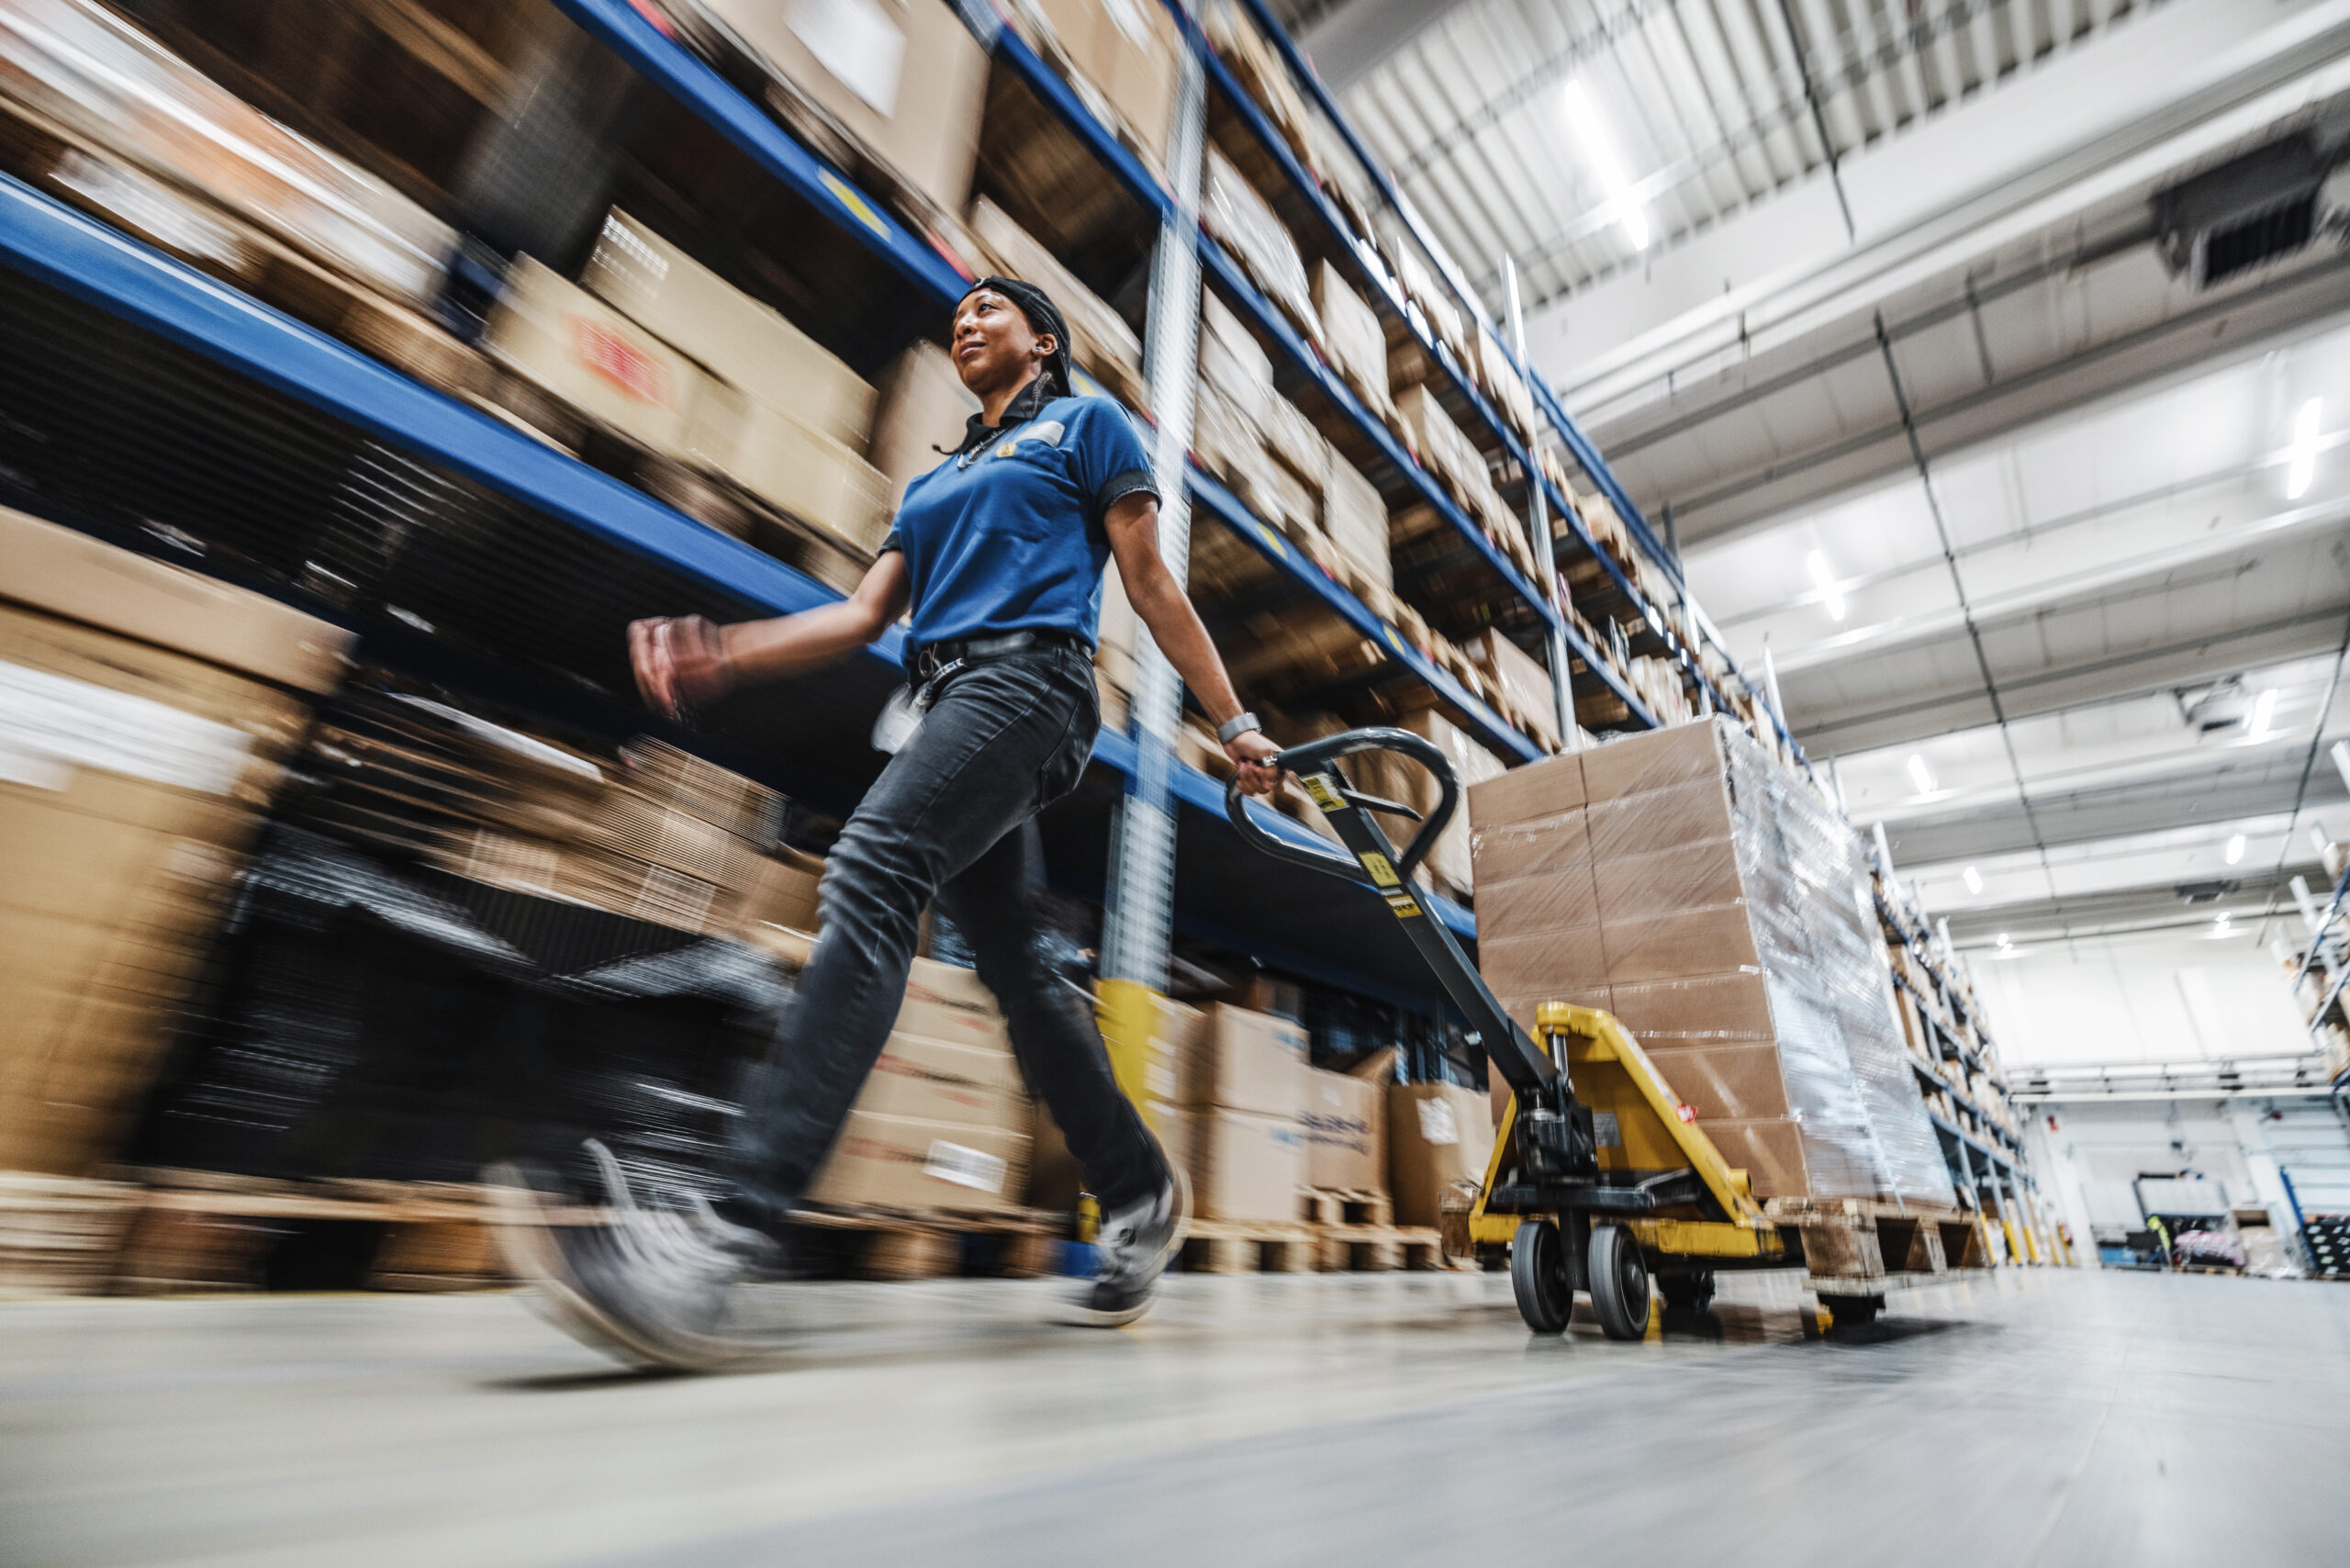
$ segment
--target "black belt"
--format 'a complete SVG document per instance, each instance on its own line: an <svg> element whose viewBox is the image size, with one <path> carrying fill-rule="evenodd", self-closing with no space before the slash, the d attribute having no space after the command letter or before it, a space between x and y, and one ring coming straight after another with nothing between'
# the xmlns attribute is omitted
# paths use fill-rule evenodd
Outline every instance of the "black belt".
<svg viewBox="0 0 2350 1568"><path fill-rule="evenodd" d="M1091 644L1077 633L1055 630L1026 630L996 635L939 641L909 650L906 666L910 680L919 685L934 678L951 666L991 659L1038 648L1070 647L1091 654Z"/></svg>

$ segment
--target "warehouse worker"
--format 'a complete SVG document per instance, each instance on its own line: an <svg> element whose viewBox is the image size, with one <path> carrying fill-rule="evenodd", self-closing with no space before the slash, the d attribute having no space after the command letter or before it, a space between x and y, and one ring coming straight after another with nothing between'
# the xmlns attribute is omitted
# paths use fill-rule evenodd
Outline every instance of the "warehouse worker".
<svg viewBox="0 0 2350 1568"><path fill-rule="evenodd" d="M911 484L877 562L846 601L784 618L720 627L699 618L639 622L630 628L634 670L648 702L671 715L743 687L825 665L869 644L911 607L907 689L894 704L898 730L914 726L843 829L822 882L822 926L787 1019L751 1077L733 1143L730 1193L715 1205L648 1189L593 1144L616 1221L611 1226L508 1226L509 1253L542 1280L551 1309L573 1331L637 1360L689 1366L726 1360L748 1349L727 1318L729 1291L773 1257L770 1237L810 1187L899 1014L923 910L934 897L974 950L979 975L1002 1004L1023 1073L1053 1114L1101 1206L1098 1273L1068 1305L1075 1321L1123 1325L1144 1313L1188 1221L1188 1185L1115 1083L1090 1009L1050 971L1022 853L1024 824L1077 784L1100 723L1091 658L1104 564L1113 556L1134 610L1217 728L1244 790L1261 796L1278 784L1277 750L1241 708L1215 648L1158 550L1158 495L1147 454L1122 409L1109 399L1071 396L1065 321L1041 289L990 276L968 290L953 317L951 358L982 408L946 461ZM509 1185L509 1197L527 1220L543 1199Z"/></svg>

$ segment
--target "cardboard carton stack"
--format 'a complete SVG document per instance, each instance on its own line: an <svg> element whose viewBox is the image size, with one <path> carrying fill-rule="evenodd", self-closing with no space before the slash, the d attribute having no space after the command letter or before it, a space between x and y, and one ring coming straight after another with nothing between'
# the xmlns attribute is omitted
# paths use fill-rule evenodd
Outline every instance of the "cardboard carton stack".
<svg viewBox="0 0 2350 1568"><path fill-rule="evenodd" d="M1111 128L1154 174L1163 174L1171 135L1182 44L1181 31L1168 8L1134 0L1014 0L1008 9L1020 34L1059 71L1094 117Z"/></svg>
<svg viewBox="0 0 2350 1568"><path fill-rule="evenodd" d="M1182 1145L1192 1178L1196 1212L1203 1218L1290 1222L1298 1216L1298 1189L1309 1182L1308 1141L1301 1125L1308 1090L1307 1039L1302 1025L1219 1002L1203 1010L1201 1022L1181 1043L1175 1068L1176 1097L1182 1108Z"/></svg>
<svg viewBox="0 0 2350 1568"><path fill-rule="evenodd" d="M1200 1047L1199 1037L1209 1023L1203 1011L1174 1001L1160 1001L1158 1022L1140 1069L1140 1082L1121 1085L1135 1098L1171 1163L1189 1170L1191 1124L1189 1110L1180 1103L1179 1065ZM1035 1154L1028 1200L1035 1207L1074 1213L1083 1188L1083 1176L1039 1094L1035 1102L1031 1128Z"/></svg>
<svg viewBox="0 0 2350 1568"><path fill-rule="evenodd" d="M657 454L725 478L869 562L886 530L890 498L883 478L862 456L873 409L873 389L775 311L753 300L615 209L587 267L588 288L577 287L527 256L512 267L482 342L493 359L604 426Z"/></svg>
<svg viewBox="0 0 2350 1568"><path fill-rule="evenodd" d="M1323 326L1323 340L1329 362L1375 417L1392 424L1398 418L1388 375L1388 353L1384 330L1374 309L1355 292L1332 263L1317 263L1312 276L1312 299Z"/></svg>
<svg viewBox="0 0 2350 1568"><path fill-rule="evenodd" d="M1324 1190L1385 1191L1388 1185L1385 1099L1393 1065L1392 1052L1381 1052L1374 1058L1371 1073L1341 1073L1308 1068L1301 1127L1308 1147L1306 1185Z"/></svg>
<svg viewBox="0 0 2350 1568"><path fill-rule="evenodd" d="M1493 1148L1494 1125L1485 1093L1449 1083L1388 1084L1385 1089L1390 1184L1395 1221L1400 1226L1437 1226L1447 1196L1474 1189L1483 1180Z"/></svg>
<svg viewBox="0 0 2350 1568"><path fill-rule="evenodd" d="M1422 710L1397 716L1392 723L1431 742L1449 757L1460 786L1462 802L1423 863L1421 879L1457 898L1467 899L1475 889L1468 791L1504 772L1503 765L1494 755L1437 711ZM1344 764L1358 785L1371 793L1409 806L1428 817L1438 804L1441 790L1433 774L1416 762L1393 753L1360 754ZM1400 847L1420 825L1407 819L1387 818L1381 823Z"/></svg>
<svg viewBox="0 0 2350 1568"><path fill-rule="evenodd" d="M1237 262L1298 331L1310 341L1318 339L1321 330L1304 265L1292 238L1259 193L1213 145L1206 154L1201 218L1211 234L1232 252Z"/></svg>
<svg viewBox="0 0 2350 1568"><path fill-rule="evenodd" d="M905 1001L881 1057L853 1106L837 1142L808 1193L816 1202L839 1205L989 1213L1017 1208L1025 1192L1031 1146L1031 1106L995 1001L972 970L917 958L909 977Z"/></svg>
<svg viewBox="0 0 2350 1568"><path fill-rule="evenodd" d="M969 195L989 74L987 54L953 8L916 0L663 0L663 6L682 36L712 58L746 57L767 75L766 105L802 139L856 177L890 188L903 206L959 214Z"/></svg>
<svg viewBox="0 0 2350 1568"><path fill-rule="evenodd" d="M1512 771L1472 791L1482 970L1511 1014L1530 1028L1538 1003L1550 999L1611 1010L1641 1044L1733 1166L1748 1170L1757 1195L1886 1198L1947 1204L1950 1181L1904 1054L1880 933L1864 898L1866 866L1850 825L1729 721L1718 719L1642 734Z"/></svg>
<svg viewBox="0 0 2350 1568"><path fill-rule="evenodd" d="M1557 752L1561 745L1557 708L1548 670L1498 631L1490 629L1460 646L1465 657L1487 678L1489 689L1501 699L1494 705L1514 726L1549 752Z"/></svg>
<svg viewBox="0 0 2350 1568"><path fill-rule="evenodd" d="M13 511L0 510L0 991L9 999L0 1037L0 1168L78 1177L112 1158L170 1037L173 1021L226 907L227 896L308 725L312 700L341 680L349 634L265 599L111 547Z"/></svg>

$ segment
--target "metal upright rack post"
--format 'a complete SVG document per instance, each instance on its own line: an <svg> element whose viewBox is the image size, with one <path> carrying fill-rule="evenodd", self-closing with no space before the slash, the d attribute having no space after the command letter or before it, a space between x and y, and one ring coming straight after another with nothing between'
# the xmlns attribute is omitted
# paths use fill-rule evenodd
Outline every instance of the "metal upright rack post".
<svg viewBox="0 0 2350 1568"><path fill-rule="evenodd" d="M1113 1068L1129 1097L1147 1108L1145 1070L1167 979L1174 901L1175 822L1169 783L1181 713L1182 682L1146 627L1136 627L1136 685L1132 702L1132 735L1137 759L1116 814L1101 964L1103 1033ZM1205 130L1203 74L1197 56L1187 52L1182 60L1167 174L1170 203L1163 209L1152 263L1145 373L1158 420L1153 466L1162 498L1158 516L1159 553L1179 583L1186 578L1189 560L1190 508L1185 481L1192 425L1201 316L1198 203Z"/></svg>

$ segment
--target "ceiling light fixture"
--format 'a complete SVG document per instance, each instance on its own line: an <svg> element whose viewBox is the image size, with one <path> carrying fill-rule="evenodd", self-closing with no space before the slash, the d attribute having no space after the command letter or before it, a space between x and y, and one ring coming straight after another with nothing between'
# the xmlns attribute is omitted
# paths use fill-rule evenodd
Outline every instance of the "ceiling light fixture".
<svg viewBox="0 0 2350 1568"><path fill-rule="evenodd" d="M1907 768L1909 776L1920 795L1929 795L1935 792L1937 786L1935 778L1921 754L1913 754L1908 758Z"/></svg>
<svg viewBox="0 0 2350 1568"><path fill-rule="evenodd" d="M2228 936L2232 935L2231 924L2231 913L2223 912L2215 917L2212 935L2216 938Z"/></svg>
<svg viewBox="0 0 2350 1568"><path fill-rule="evenodd" d="M1822 554L1813 550L1807 556L1807 567L1822 596L1823 603L1832 620L1841 622L1844 618L1846 608L1845 599L1836 587L1834 577Z"/></svg>
<svg viewBox="0 0 2350 1568"><path fill-rule="evenodd" d="M2322 398L2312 398L2303 403L2297 413L2289 455L2286 491L2288 499L2298 499L2310 488L2313 476L2322 409Z"/></svg>
<svg viewBox="0 0 2350 1568"><path fill-rule="evenodd" d="M1998 933L1995 939L1997 946L2003 951L2010 949L2012 945L2009 934L2005 932Z"/></svg>
<svg viewBox="0 0 2350 1568"><path fill-rule="evenodd" d="M1617 220L1621 224L1637 252L1647 249L1651 235L1644 208L1637 202L1612 140L1589 93L1579 79L1569 80L1561 93L1568 122L1616 211Z"/></svg>
<svg viewBox="0 0 2350 1568"><path fill-rule="evenodd" d="M2225 852L2226 864L2232 865L2239 863L2243 858L2246 846L2246 837L2243 833L2234 834L2228 841Z"/></svg>
<svg viewBox="0 0 2350 1568"><path fill-rule="evenodd" d="M1971 895L1979 895L1983 892L1984 882L1977 868L1970 865L1964 868L1963 876L1966 888Z"/></svg>
<svg viewBox="0 0 2350 1568"><path fill-rule="evenodd" d="M2257 742L2266 736L2272 724L2278 696L2277 689L2270 688L2263 690L2256 700L2248 728L2248 739Z"/></svg>

